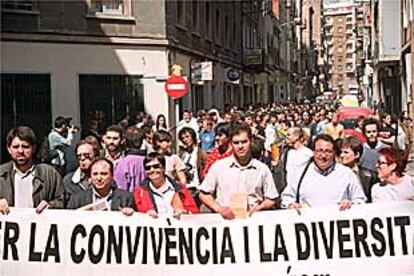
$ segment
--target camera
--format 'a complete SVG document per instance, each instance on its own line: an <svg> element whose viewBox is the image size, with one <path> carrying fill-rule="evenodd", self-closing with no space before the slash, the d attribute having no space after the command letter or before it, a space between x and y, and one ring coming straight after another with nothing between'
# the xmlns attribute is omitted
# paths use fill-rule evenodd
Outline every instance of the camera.
<svg viewBox="0 0 414 276"><path fill-rule="evenodd" d="M185 163L185 166L184 173L188 182L191 182L194 178L194 174L192 173L193 167L191 164Z"/></svg>

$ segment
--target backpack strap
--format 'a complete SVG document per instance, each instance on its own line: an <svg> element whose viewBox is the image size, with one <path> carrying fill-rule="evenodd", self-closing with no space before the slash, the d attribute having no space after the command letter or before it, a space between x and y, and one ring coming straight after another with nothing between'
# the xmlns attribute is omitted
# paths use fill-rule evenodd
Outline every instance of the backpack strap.
<svg viewBox="0 0 414 276"><path fill-rule="evenodd" d="M300 178L299 181L296 193L296 201L294 202L299 203L299 199L300 193L299 193L301 185L302 185L303 179L310 165L313 161L313 158L311 158L307 164L303 172L302 173Z"/></svg>

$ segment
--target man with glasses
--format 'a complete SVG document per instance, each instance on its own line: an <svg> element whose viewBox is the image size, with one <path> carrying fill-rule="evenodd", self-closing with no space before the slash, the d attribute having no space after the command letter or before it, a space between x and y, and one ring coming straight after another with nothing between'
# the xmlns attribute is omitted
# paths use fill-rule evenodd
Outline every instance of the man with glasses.
<svg viewBox="0 0 414 276"><path fill-rule="evenodd" d="M287 186L283 192L281 198L283 208L295 209L299 212L302 207L313 207L320 206L339 205L340 210L349 209L354 204L364 203L366 198L357 177L352 170L342 165L335 162L335 142L331 136L324 134L320 134L315 138L314 149L314 157L304 168L301 173L296 174L296 178L289 181Z"/></svg>
<svg viewBox="0 0 414 276"><path fill-rule="evenodd" d="M378 121L373 118L368 118L363 121L362 126L363 132L367 139L367 142L363 144L363 153L360 162L361 166L368 169L373 171L377 171L376 164L379 155L378 152L382 149L388 147L387 145L382 142L378 139L380 126Z"/></svg>
<svg viewBox="0 0 414 276"><path fill-rule="evenodd" d="M94 149L93 145L83 139L77 143L75 150L76 154L77 161L78 159L79 167L75 171L68 174L63 178L64 187L65 193L64 191L65 204L68 203L72 195L85 190L89 188L90 184L88 178L88 174L90 166L94 158L99 155Z"/></svg>

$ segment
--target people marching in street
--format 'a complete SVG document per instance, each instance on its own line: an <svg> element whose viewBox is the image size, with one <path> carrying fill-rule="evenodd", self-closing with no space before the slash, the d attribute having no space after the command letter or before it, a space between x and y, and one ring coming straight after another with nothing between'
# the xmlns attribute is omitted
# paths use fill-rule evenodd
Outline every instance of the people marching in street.
<svg viewBox="0 0 414 276"><path fill-rule="evenodd" d="M336 107L326 104L311 104L285 105L275 104L257 106L249 105L244 109L236 106L227 106L222 120L218 109L192 111L184 110L182 120L170 130L167 126L167 117L163 114L158 114L154 123L150 114L140 113L138 123L130 120L133 116L125 115L120 124L110 125L102 136L92 134L77 143L73 151L78 162L78 167L66 173L65 156L69 152L77 129L70 125L70 118L57 117L52 132L48 135L47 144L59 153L54 156L51 151L41 153L52 157L50 162L55 168L37 162L43 155L35 154L37 145L29 129L21 127L13 129L7 145L12 161L1 166L0 198L0 211L7 214L10 206L26 206L44 208L79 208L87 204L93 204L99 198L108 198L116 190L135 193L135 202L140 212L148 212L154 217L161 213L174 215L203 212L217 212L228 220L240 215L240 209L235 208L236 203L245 202L248 214L262 210L284 208L300 209L313 206L338 205L342 211L356 204L371 202L407 199L411 200L411 178L403 172L408 156L407 148L412 146L412 124L407 114L402 114L399 123L394 122L389 114L384 114L381 124L374 116L359 117L355 119L355 129L349 130L342 122ZM36 176L41 171L51 177L43 188L57 187L54 195L39 193L31 196L19 187L15 188L13 183L37 182ZM92 175L90 166L103 156L99 168L102 172ZM102 190L96 187L102 181L110 184ZM107 181L97 180L98 175L106 174ZM134 209L134 205L128 203L125 207ZM57 174L56 170L63 174L64 180ZM113 168L104 164L109 160ZM396 156L396 148L401 148ZM158 194L162 197L153 199Z"/></svg>

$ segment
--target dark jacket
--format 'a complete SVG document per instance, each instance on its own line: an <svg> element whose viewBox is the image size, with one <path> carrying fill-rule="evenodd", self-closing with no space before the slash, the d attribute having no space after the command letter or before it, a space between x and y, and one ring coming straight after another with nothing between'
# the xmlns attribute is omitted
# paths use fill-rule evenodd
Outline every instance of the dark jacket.
<svg viewBox="0 0 414 276"><path fill-rule="evenodd" d="M371 190L373 185L379 182L379 180L376 172L359 166L358 176L360 180L365 194L367 198L367 202L372 202Z"/></svg>
<svg viewBox="0 0 414 276"><path fill-rule="evenodd" d="M47 201L53 208L64 208L64 188L62 178L58 172L51 166L46 164L37 164L35 167L35 175L33 181L33 195L32 193L34 207L37 207L39 203L43 200ZM0 166L0 199L5 198L10 206L14 206L14 181L13 160Z"/></svg>
<svg viewBox="0 0 414 276"><path fill-rule="evenodd" d="M111 207L111 211L117 211L121 208L129 207L135 210L136 209L132 193L129 192L122 189L117 188L116 184L114 181L112 185ZM93 203L93 191L91 187L86 190L72 195L67 207L69 209L77 209L89 204Z"/></svg>
<svg viewBox="0 0 414 276"><path fill-rule="evenodd" d="M64 190L64 198L65 206L67 206L67 205L70 200L71 196L82 191L83 191L87 190L90 186L90 185L86 178L82 180L78 183L73 182L72 178L75 173L76 172L72 172L68 174L63 178Z"/></svg>

